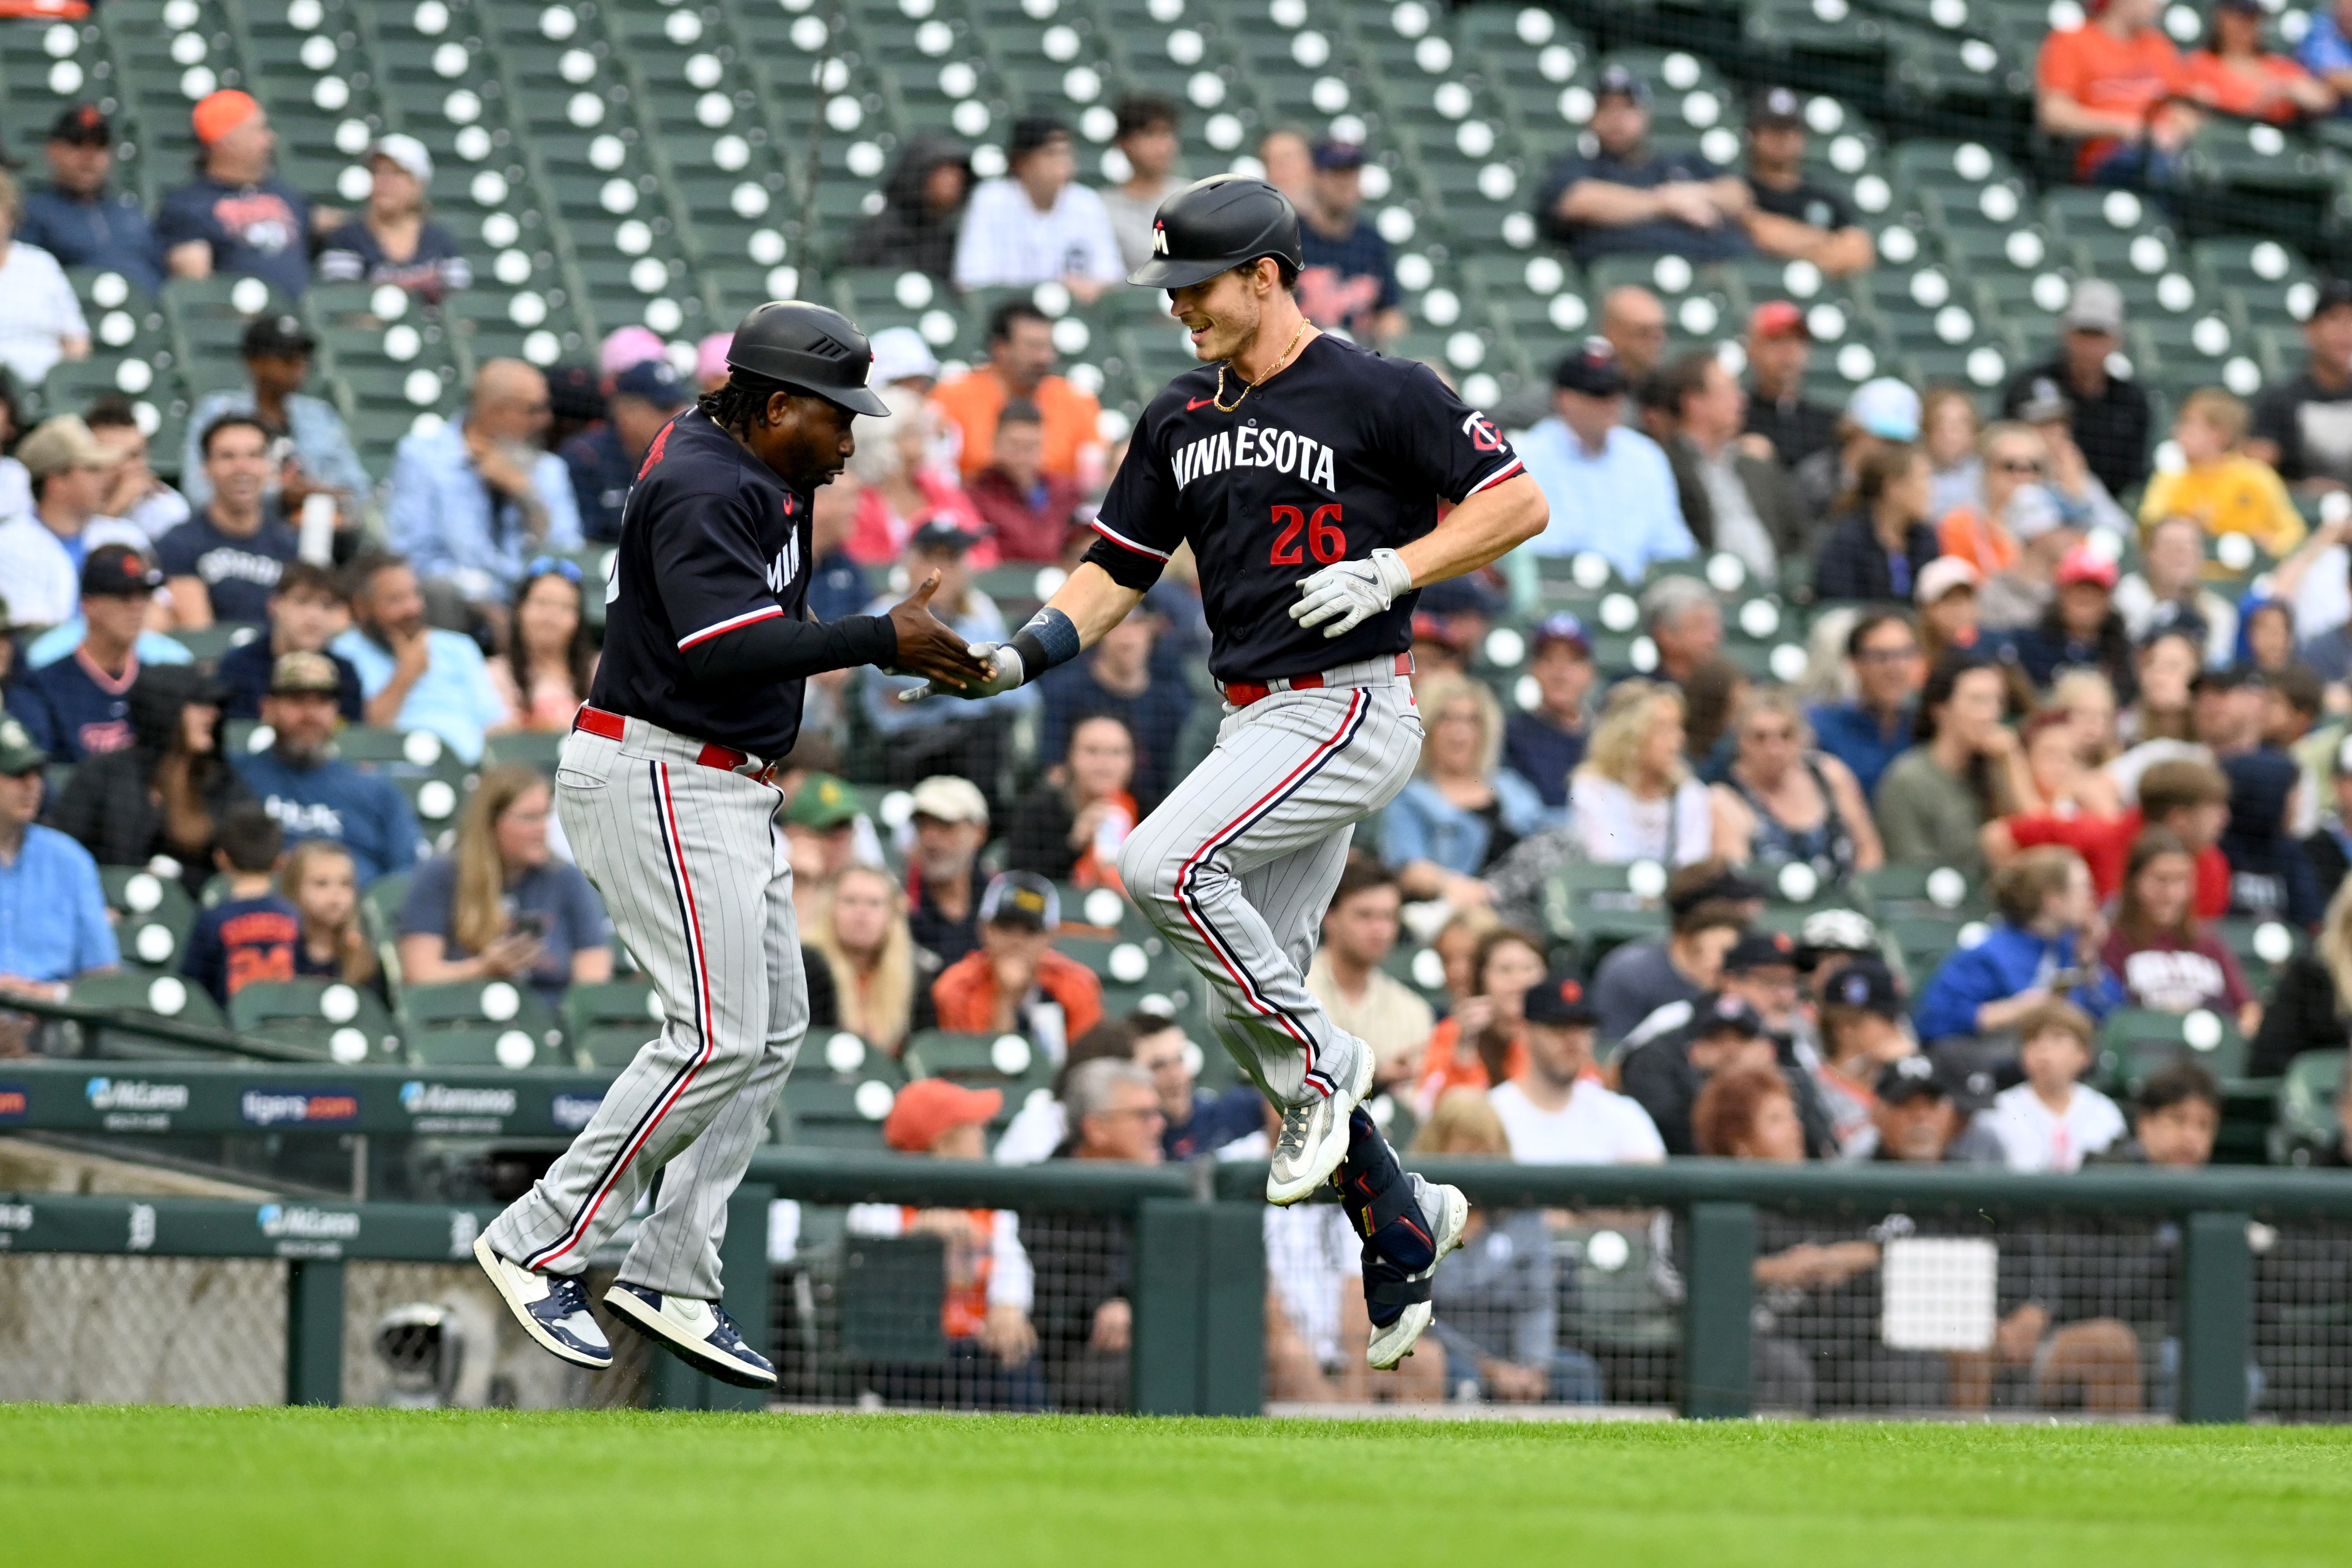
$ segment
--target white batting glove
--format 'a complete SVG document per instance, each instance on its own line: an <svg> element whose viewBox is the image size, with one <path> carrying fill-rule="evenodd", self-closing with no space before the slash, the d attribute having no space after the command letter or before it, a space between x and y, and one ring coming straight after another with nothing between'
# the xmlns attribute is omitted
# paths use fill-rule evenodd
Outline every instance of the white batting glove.
<svg viewBox="0 0 2352 1568"><path fill-rule="evenodd" d="M1393 549L1375 548L1368 560L1336 563L1300 581L1301 597L1288 614L1304 627L1312 627L1339 616L1325 632L1327 638L1339 637L1370 616L1389 608L1396 596L1412 588L1412 573Z"/></svg>
<svg viewBox="0 0 2352 1568"><path fill-rule="evenodd" d="M1012 690L1025 683L1026 674L1022 657L1009 645L985 643L970 646L969 650L973 657L989 662L992 673L983 683L970 687L951 687L932 680L898 692L896 700L903 705L921 701L935 694L973 700Z"/></svg>

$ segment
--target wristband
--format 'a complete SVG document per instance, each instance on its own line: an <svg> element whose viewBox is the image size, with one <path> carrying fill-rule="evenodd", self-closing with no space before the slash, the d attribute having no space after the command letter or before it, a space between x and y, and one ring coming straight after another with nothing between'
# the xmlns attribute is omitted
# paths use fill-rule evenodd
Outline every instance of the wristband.
<svg viewBox="0 0 2352 1568"><path fill-rule="evenodd" d="M1082 651L1079 637L1074 624L1065 613L1050 606L1041 609L1011 640L1010 647L1021 658L1025 680L1034 680L1048 669L1076 658Z"/></svg>

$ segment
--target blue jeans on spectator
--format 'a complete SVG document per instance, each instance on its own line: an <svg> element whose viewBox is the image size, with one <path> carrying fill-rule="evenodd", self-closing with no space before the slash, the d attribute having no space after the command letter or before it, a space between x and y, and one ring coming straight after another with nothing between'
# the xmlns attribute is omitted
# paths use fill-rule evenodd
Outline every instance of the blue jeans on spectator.
<svg viewBox="0 0 2352 1568"><path fill-rule="evenodd" d="M2089 170L2089 182L2094 184L2140 189L2165 195L2184 183L2185 163L2179 153L2162 150L2152 141L2124 142L2094 163Z"/></svg>

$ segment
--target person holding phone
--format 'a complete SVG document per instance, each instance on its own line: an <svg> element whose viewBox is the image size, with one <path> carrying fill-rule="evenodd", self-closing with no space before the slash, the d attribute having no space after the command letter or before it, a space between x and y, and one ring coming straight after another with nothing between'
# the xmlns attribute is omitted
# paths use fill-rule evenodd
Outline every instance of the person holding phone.
<svg viewBox="0 0 2352 1568"><path fill-rule="evenodd" d="M405 982L418 985L501 977L529 983L552 1005L559 1005L568 984L609 980L613 966L608 921L595 890L577 867L551 857L546 834L552 796L545 778L527 764L506 764L486 769L462 820L453 849L419 867L403 901L398 921L401 968Z"/></svg>

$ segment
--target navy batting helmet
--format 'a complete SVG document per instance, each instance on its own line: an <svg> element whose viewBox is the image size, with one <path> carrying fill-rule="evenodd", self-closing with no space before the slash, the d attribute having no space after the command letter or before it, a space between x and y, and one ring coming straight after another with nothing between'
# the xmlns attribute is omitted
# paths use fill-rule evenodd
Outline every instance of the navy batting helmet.
<svg viewBox="0 0 2352 1568"><path fill-rule="evenodd" d="M1272 255L1297 270L1304 267L1299 219L1290 200L1265 180L1227 174L1201 180L1164 199L1154 216L1153 258L1129 276L1130 285L1173 290L1201 282L1221 272Z"/></svg>
<svg viewBox="0 0 2352 1568"><path fill-rule="evenodd" d="M766 302L751 310L737 327L726 358L730 367L824 398L856 414L886 416L891 409L866 384L874 355L866 335L837 310L799 300Z"/></svg>

